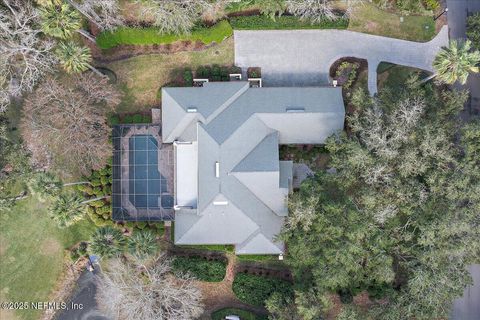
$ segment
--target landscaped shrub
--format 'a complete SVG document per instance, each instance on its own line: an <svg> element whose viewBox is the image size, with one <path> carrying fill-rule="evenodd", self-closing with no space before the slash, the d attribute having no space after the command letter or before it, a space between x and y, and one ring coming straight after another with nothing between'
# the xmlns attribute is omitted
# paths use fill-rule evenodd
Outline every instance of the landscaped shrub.
<svg viewBox="0 0 480 320"><path fill-rule="evenodd" d="M194 28L190 34L179 35L169 34L159 34L158 29L153 27L145 28L140 28L124 27L118 28L113 31L109 31L103 32L97 36L96 40L99 47L103 49L108 49L120 45L140 45L163 44L167 44L182 40L187 41L200 41L205 44L209 44L213 42L220 42L234 33L228 21L222 21L211 27L207 27L201 26Z"/></svg>
<svg viewBox="0 0 480 320"><path fill-rule="evenodd" d="M336 72L336 77L334 77L338 80L338 84L342 86L346 90L348 90L352 85L357 78L357 70L359 69L360 65L361 64L354 62L352 63L350 62L345 61L341 63Z"/></svg>
<svg viewBox="0 0 480 320"><path fill-rule="evenodd" d="M113 169L109 163L107 166L99 170L93 172L89 177L85 178L90 183L88 184L77 185L77 189L84 194L87 199L106 197L106 198L87 203L86 212L88 216L97 226L114 225L113 221L111 219L112 208L109 196L111 195L112 187L112 173Z"/></svg>
<svg viewBox="0 0 480 320"><path fill-rule="evenodd" d="M264 15L256 15L252 16L242 16L229 18L233 29L238 30L260 30L283 29L346 29L349 23L348 19L344 19L330 20L326 19L318 23L312 24L308 21L302 20L295 16L284 16L278 17L274 20Z"/></svg>
<svg viewBox="0 0 480 320"><path fill-rule="evenodd" d="M467 20L467 32L466 30L467 37L472 43L472 47L475 49L480 50L480 12L475 14L468 17Z"/></svg>
<svg viewBox="0 0 480 320"><path fill-rule="evenodd" d="M183 79L185 83L185 86L193 86L193 74L191 69L185 69L183 73Z"/></svg>
<svg viewBox="0 0 480 320"><path fill-rule="evenodd" d="M440 5L438 0L423 0L424 5L425 9L430 10L436 10Z"/></svg>
<svg viewBox="0 0 480 320"><path fill-rule="evenodd" d="M111 126L116 125L120 123L120 120L118 116L115 116L113 115L108 117L108 124Z"/></svg>
<svg viewBox="0 0 480 320"><path fill-rule="evenodd" d="M284 280L243 273L237 273L233 283L233 291L237 297L242 301L249 304L259 306L263 306L265 301L275 292L277 292L283 296L293 296L293 291L292 284L289 282Z"/></svg>
<svg viewBox="0 0 480 320"><path fill-rule="evenodd" d="M201 281L216 282L222 281L225 276L226 270L226 262L222 261L212 260L210 261L205 258L197 256L188 257L178 256L173 260L172 265L174 272L186 273L187 272L191 274Z"/></svg>
<svg viewBox="0 0 480 320"><path fill-rule="evenodd" d="M199 66L196 71L196 78L208 79L211 81L228 81L230 80L229 76L231 67L227 67L218 65L215 65L211 66Z"/></svg>

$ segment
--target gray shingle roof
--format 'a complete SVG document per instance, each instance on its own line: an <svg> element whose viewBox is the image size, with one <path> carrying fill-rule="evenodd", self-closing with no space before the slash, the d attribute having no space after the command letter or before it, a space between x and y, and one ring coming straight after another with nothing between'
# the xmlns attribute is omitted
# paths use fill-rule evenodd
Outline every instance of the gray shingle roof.
<svg viewBox="0 0 480 320"><path fill-rule="evenodd" d="M196 209L181 209L176 211L175 244L235 244L237 254L277 254L284 251L283 244L275 239L287 214L287 197L292 184L292 161L279 161L279 143L323 143L326 137L343 128L344 116L344 106L340 88L249 88L246 82L208 83L198 88L162 88L162 128L165 142L197 140L198 146L198 196ZM215 176L217 162L219 175ZM177 188L183 187L177 183Z"/></svg>

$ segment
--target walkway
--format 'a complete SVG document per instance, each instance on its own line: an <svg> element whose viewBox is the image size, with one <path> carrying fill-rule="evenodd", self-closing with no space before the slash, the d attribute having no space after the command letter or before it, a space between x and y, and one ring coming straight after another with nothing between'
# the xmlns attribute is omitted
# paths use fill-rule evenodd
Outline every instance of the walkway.
<svg viewBox="0 0 480 320"><path fill-rule="evenodd" d="M254 31L235 31L235 64L240 67L245 68L257 66L262 68L262 76L265 86L317 86L330 84L329 67L338 59L344 57L354 57L368 60L369 74L368 85L371 95L377 93L377 67L380 62L387 62L432 71L432 62L440 47L448 45L448 29L444 26L435 38L428 42L421 43L343 30L276 30Z"/></svg>

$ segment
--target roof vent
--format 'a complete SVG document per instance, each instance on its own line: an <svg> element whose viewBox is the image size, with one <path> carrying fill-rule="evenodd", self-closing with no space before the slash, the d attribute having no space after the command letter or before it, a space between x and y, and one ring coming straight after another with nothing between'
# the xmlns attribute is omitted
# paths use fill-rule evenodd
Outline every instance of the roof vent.
<svg viewBox="0 0 480 320"><path fill-rule="evenodd" d="M287 113L292 113L305 112L305 108L301 107L287 107L286 110Z"/></svg>
<svg viewBox="0 0 480 320"><path fill-rule="evenodd" d="M219 178L220 174L220 165L218 161L216 162L215 163L215 174L216 178Z"/></svg>
<svg viewBox="0 0 480 320"><path fill-rule="evenodd" d="M218 206L224 206L228 205L228 201L215 201L214 200L213 205Z"/></svg>
<svg viewBox="0 0 480 320"><path fill-rule="evenodd" d="M197 108L195 107L188 107L187 110L188 113L195 113L197 112Z"/></svg>

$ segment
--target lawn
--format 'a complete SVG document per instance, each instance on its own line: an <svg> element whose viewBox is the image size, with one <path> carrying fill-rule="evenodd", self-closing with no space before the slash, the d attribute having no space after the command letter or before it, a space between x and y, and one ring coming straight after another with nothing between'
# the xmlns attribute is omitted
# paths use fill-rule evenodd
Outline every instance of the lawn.
<svg viewBox="0 0 480 320"><path fill-rule="evenodd" d="M410 76L416 73L420 73L420 78L426 77L428 74L419 69L398 65L387 63L380 63L377 69L378 77L378 88L389 87L394 89L403 87Z"/></svg>
<svg viewBox="0 0 480 320"><path fill-rule="evenodd" d="M138 56L124 60L114 62L104 65L115 72L117 76L119 84L125 93L125 97L117 110L119 113L144 111L160 103L159 89L173 80L177 77L182 74L182 70L187 67L194 69L201 65L210 65L214 64L225 65L232 65L234 62L233 38L229 38L221 43L205 50L199 51L180 52L173 54L158 54Z"/></svg>
<svg viewBox="0 0 480 320"><path fill-rule="evenodd" d="M366 2L357 6L350 17L349 30L378 35L414 41L425 42L431 40L435 35L435 25L432 16L423 16L417 15L403 16L404 21L402 23L400 20L401 15L381 10L372 4Z"/></svg>
<svg viewBox="0 0 480 320"><path fill-rule="evenodd" d="M46 301L54 288L62 271L64 258L64 250L82 240L87 240L93 232L95 226L88 220L83 220L75 226L65 229L59 229L46 214L46 205L31 197L21 201L9 212L0 214L0 301ZM16 318L23 319L38 319L41 311L27 310L29 311L17 311ZM0 315L2 320L15 319L11 312Z"/></svg>

